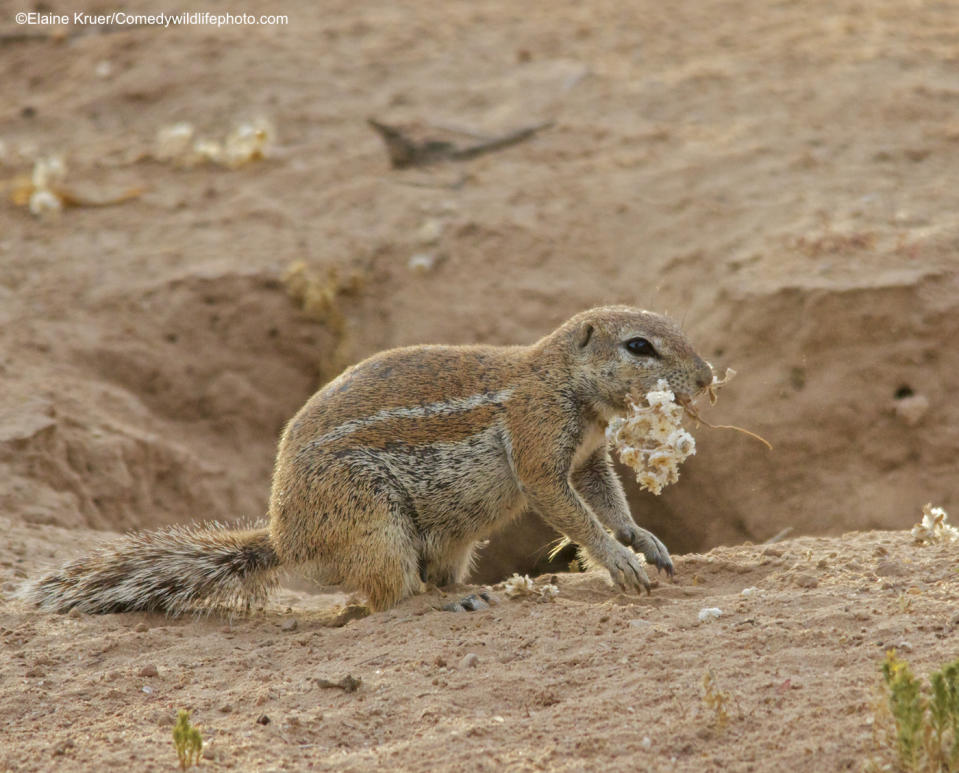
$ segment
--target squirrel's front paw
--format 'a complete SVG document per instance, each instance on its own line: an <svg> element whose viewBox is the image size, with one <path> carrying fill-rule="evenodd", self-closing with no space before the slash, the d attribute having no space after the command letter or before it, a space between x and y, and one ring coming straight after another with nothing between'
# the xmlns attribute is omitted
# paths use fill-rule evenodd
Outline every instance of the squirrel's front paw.
<svg viewBox="0 0 959 773"><path fill-rule="evenodd" d="M604 563L609 572L614 583L625 591L641 592L644 588L648 594L650 590L650 581L643 567L635 553L613 542L615 549Z"/></svg>
<svg viewBox="0 0 959 773"><path fill-rule="evenodd" d="M628 528L618 532L616 536L619 542L630 547L637 552L643 554L649 563L656 566L658 570L663 571L671 578L674 574L674 565L665 546L653 533L638 526L631 526Z"/></svg>

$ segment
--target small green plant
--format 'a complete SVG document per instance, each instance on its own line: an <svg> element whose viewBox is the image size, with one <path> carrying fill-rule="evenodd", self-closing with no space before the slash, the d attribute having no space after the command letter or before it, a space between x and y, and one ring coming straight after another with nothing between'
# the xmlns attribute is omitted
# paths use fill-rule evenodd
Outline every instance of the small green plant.
<svg viewBox="0 0 959 773"><path fill-rule="evenodd" d="M957 773L959 769L959 660L947 665L929 676L929 685L925 686L913 673L906 662L896 657L895 650L889 650L881 668L886 694L886 703L894 724L896 752L903 769L920 773Z"/></svg>
<svg viewBox="0 0 959 773"><path fill-rule="evenodd" d="M199 730L189 722L190 715L189 711L180 709L178 713L178 718L173 730L173 739L181 769L185 769L191 765L199 765L203 744L202 737Z"/></svg>
<svg viewBox="0 0 959 773"><path fill-rule="evenodd" d="M959 770L959 660L947 665L941 671L930 674L931 696L929 702L930 723L932 727L932 747L938 754L937 761L941 768L951 771Z"/></svg>
<svg viewBox="0 0 959 773"><path fill-rule="evenodd" d="M713 713L715 718L715 725L721 729L728 723L729 719L727 708L729 702L729 698L728 694L720 690L712 671L708 670L704 673L702 683L704 692L703 697L703 701L707 709Z"/></svg>
<svg viewBox="0 0 959 773"><path fill-rule="evenodd" d="M920 682L912 673L907 663L896 658L894 650L890 650L882 667L883 677L888 694L888 705L895 723L897 750L901 762L909 770L918 770L917 765L922 744L922 731L925 708Z"/></svg>

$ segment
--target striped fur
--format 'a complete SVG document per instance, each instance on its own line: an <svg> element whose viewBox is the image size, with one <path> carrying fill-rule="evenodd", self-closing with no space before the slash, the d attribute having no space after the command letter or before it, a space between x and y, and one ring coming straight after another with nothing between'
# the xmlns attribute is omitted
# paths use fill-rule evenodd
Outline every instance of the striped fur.
<svg viewBox="0 0 959 773"><path fill-rule="evenodd" d="M151 532L134 533L72 562L28 587L26 597L41 607L59 612L75 609L88 614L133 611L160 611L176 615L188 610L246 607L266 599L276 583L277 557L271 546L268 529L231 531L224 525L214 522L198 526L175 526Z"/></svg>

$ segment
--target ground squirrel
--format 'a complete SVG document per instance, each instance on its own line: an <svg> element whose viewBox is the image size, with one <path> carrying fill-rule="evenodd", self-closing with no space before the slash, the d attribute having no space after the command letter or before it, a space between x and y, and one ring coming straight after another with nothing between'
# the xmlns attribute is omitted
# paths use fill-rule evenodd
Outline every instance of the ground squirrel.
<svg viewBox="0 0 959 773"><path fill-rule="evenodd" d="M279 567L306 568L330 582L364 592L371 610L385 610L430 583L440 586L465 580L478 542L528 508L584 549L625 590L649 589L649 579L633 548L670 575L674 567L661 540L635 524L606 446L604 428L612 417L624 413L626 393L644 395L664 379L678 396L695 396L712 381L712 371L673 322L653 313L616 305L582 312L531 346L414 346L382 352L350 368L318 391L289 422L279 443L266 527L234 531L218 524L173 528L130 535L35 582L27 596L45 608L96 613L141 610L181 612L186 609L257 602L273 588Z"/></svg>

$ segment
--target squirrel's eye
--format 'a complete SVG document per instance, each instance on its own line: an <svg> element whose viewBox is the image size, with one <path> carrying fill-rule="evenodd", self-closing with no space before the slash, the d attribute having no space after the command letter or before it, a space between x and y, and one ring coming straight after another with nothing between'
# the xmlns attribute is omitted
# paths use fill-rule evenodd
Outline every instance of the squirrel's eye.
<svg viewBox="0 0 959 773"><path fill-rule="evenodd" d="M626 342L625 346L630 353L637 356L654 357L659 356L652 344L646 338L637 337Z"/></svg>

